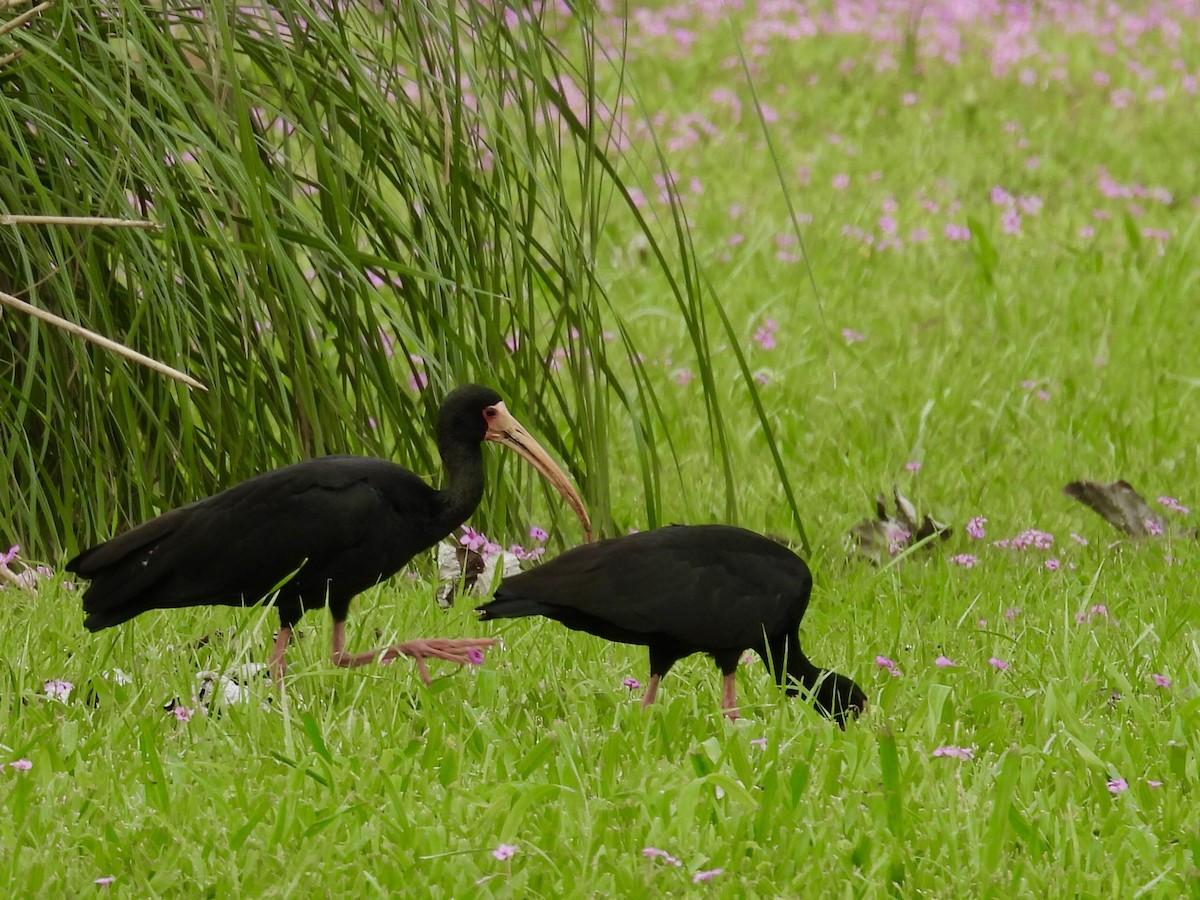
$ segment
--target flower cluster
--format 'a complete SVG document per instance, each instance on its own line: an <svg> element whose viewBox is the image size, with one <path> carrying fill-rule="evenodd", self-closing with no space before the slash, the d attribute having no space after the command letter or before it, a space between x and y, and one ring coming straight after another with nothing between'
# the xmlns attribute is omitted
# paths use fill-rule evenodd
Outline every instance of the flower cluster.
<svg viewBox="0 0 1200 900"><path fill-rule="evenodd" d="M770 350L775 348L776 344L775 334L778 328L777 322L773 319L767 318L763 326L758 328L754 335L754 340L762 350Z"/></svg>
<svg viewBox="0 0 1200 900"><path fill-rule="evenodd" d="M463 534L460 538L459 543L470 550L480 553L486 559L500 551L500 545L489 540L486 535L473 529L467 525L462 525Z"/></svg>
<svg viewBox="0 0 1200 900"><path fill-rule="evenodd" d="M1104 604L1094 604L1085 612L1077 613L1075 619L1077 624L1083 624L1091 621L1096 618L1108 620L1109 616L1109 612Z"/></svg>
<svg viewBox="0 0 1200 900"><path fill-rule="evenodd" d="M502 551L501 545L491 540L485 534L463 524L459 543L470 550L480 553L486 561ZM519 544L512 544L507 551L522 561L540 559L546 552L545 546L539 546L528 549ZM535 525L530 528L529 535L536 543L541 544L548 538L547 530Z"/></svg>
<svg viewBox="0 0 1200 900"><path fill-rule="evenodd" d="M1168 509L1186 515L1190 512L1189 508L1183 505L1176 499L1172 497L1163 495L1157 498L1158 503Z"/></svg>
<svg viewBox="0 0 1200 900"><path fill-rule="evenodd" d="M1035 549L1048 550L1054 545L1054 536L1050 533L1035 529L1027 529L1011 539L1003 539L994 542L994 546L1016 550Z"/></svg>
<svg viewBox="0 0 1200 900"><path fill-rule="evenodd" d="M17 561L20 549L20 545L13 545L6 551L0 552L0 589L4 588L6 581L18 587L31 590L35 588L39 580L52 578L54 574L52 569L43 565L31 567L22 561L22 571L15 571L11 568L11 564Z"/></svg>
<svg viewBox="0 0 1200 900"><path fill-rule="evenodd" d="M43 686L43 690L47 698L63 703L67 701L74 688L73 684L67 681L54 679L44 682Z"/></svg>

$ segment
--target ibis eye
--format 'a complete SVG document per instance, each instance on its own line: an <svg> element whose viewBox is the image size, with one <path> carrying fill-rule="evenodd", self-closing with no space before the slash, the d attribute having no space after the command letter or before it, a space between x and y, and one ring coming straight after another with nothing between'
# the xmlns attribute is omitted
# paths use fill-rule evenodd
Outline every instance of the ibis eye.
<svg viewBox="0 0 1200 900"><path fill-rule="evenodd" d="M487 407L484 412L485 417L489 419L494 419L497 414L497 410L493 407Z"/></svg>

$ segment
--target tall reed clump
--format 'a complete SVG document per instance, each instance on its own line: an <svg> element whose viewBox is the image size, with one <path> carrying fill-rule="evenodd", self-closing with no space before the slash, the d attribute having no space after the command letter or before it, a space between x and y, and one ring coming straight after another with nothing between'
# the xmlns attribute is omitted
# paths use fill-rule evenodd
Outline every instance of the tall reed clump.
<svg viewBox="0 0 1200 900"><path fill-rule="evenodd" d="M600 528L610 530L613 473L641 481L639 521L657 523L673 456L670 427L641 366L637 339L596 278L593 263L612 210L632 212L650 247L651 268L685 320L706 390L712 466L723 471L727 512L737 518L726 427L712 382L709 318L719 330L726 317L699 277L682 215L656 226L634 211L619 158L625 144L614 98L599 99L598 69L608 84L621 84L621 55L601 46L587 9L530 13L476 0L450 5L279 2L263 5L112 2L50 6L0 38L0 159L0 215L65 215L152 220L160 229L20 223L0 226L0 289L184 370L209 388L196 392L10 309L0 319L0 532L46 555L72 548L267 468L325 452L364 452L394 458L436 478L430 430L438 400L456 383L474 379L493 384L577 478ZM533 483L515 471L496 478L478 522L500 530L528 514L516 497ZM626 434L629 459L609 454L611 435ZM677 464L671 490L687 498Z"/></svg>

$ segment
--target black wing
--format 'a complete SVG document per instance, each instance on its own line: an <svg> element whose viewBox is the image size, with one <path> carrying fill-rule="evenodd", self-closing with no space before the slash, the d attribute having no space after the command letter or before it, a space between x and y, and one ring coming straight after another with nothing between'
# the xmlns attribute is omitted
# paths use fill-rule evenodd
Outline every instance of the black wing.
<svg viewBox="0 0 1200 900"><path fill-rule="evenodd" d="M730 526L674 526L575 548L536 569L504 580L488 608L487 617L539 614L569 622L572 612L611 624L619 630L642 635L664 635L686 646L743 648L760 644L764 636L794 631L805 611L811 589L811 575L805 563L788 549L760 535Z"/></svg>
<svg viewBox="0 0 1200 900"><path fill-rule="evenodd" d="M427 544L419 525L432 520L434 491L414 474L390 462L362 457L333 456L299 463L252 478L221 493L167 513L83 553L68 563L68 569L94 581L85 596L85 608L90 614L138 603L145 609L178 604L182 601L215 602L259 599L299 569L321 579L351 579L355 584L339 584L355 593L394 572Z"/></svg>

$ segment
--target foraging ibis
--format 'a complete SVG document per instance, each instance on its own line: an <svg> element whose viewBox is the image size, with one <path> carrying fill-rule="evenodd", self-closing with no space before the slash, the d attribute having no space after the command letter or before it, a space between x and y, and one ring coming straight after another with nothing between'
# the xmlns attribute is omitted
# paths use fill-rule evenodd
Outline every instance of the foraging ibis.
<svg viewBox="0 0 1200 900"><path fill-rule="evenodd" d="M753 649L774 672L778 682L792 696L803 686L818 711L841 724L866 708L866 695L851 678L816 667L802 652L798 629L809 603L813 578L805 562L787 548L766 537L740 528L718 525L665 527L577 547L537 568L503 580L492 600L477 608L482 620L540 615L605 639L649 647L650 679L642 706L653 704L661 679L678 659L700 651L712 656L724 676L722 704L727 716L737 718L734 674L743 651Z"/></svg>
<svg viewBox="0 0 1200 900"><path fill-rule="evenodd" d="M84 594L85 627L92 632L120 624L148 610L211 605L248 606L274 594L281 625L270 660L272 673L281 680L291 631L306 610L328 605L333 620L332 661L345 668L367 664L379 656L384 663L402 654L415 658L422 678L429 683L425 657L464 663L491 639L428 639L355 654L345 651L345 622L352 597L394 574L412 558L458 528L480 504L484 486L483 441L492 441L513 449L554 485L580 518L588 541L592 527L580 498L561 469L513 417L496 391L470 384L450 392L439 409L435 439L445 470L445 488L436 491L409 470L386 460L354 456L330 456L296 463L252 478L215 495L171 511L74 557L66 568L92 582Z"/></svg>

